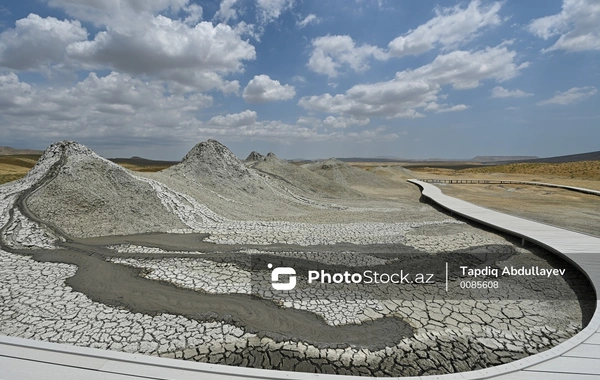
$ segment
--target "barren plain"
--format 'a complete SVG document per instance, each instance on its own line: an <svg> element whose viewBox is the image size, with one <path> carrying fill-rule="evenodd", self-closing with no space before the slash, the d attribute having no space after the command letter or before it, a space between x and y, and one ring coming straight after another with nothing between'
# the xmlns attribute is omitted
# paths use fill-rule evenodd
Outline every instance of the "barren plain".
<svg viewBox="0 0 600 380"><path fill-rule="evenodd" d="M502 364L549 349L580 331L589 319L595 298L588 282L575 268L545 251L531 246L521 247L511 239L462 222L419 202L419 190L404 180L420 176L399 166L361 168L333 159L299 166L270 155L251 154L243 163L218 141L210 140L196 145L179 164L157 171L133 172L102 158L81 144L66 141L51 145L24 178L0 186L0 333L13 336L210 363L283 370L377 376L400 376L452 373ZM455 271L449 274L449 294L444 290L443 269L445 262L456 271L461 264L475 268L530 267L565 269L565 276L537 279L506 276L480 278L501 283L498 289L464 289L464 279ZM432 283L382 283L375 287L352 284L310 284L306 273L317 268L337 273L372 271L383 273L429 271ZM295 268L297 287L282 293L271 287L271 265Z"/></svg>

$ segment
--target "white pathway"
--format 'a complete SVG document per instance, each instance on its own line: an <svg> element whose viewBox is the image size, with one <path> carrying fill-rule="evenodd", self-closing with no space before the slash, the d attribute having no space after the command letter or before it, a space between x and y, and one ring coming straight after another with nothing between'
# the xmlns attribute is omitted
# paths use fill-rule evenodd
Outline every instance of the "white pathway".
<svg viewBox="0 0 600 380"><path fill-rule="evenodd" d="M345 376L327 375L274 371L198 363L43 342L11 337L0 336L0 380L42 379L47 380L79 379L86 380L191 379L323 379L334 380L357 379ZM496 212L443 194L440 189L430 184L416 180L408 180L422 188L423 196L454 213L542 246L574 263L589 278L598 294L600 290L600 239ZM551 350L504 365L481 370L450 375L402 378L431 380L486 379L510 380L514 379L573 380L588 380L600 378L600 310L598 306L589 325L577 335Z"/></svg>
<svg viewBox="0 0 600 380"><path fill-rule="evenodd" d="M491 180L469 179L421 179L418 181L429 183L438 183L461 184L514 184L531 185L563 189L573 191L589 194L593 195L600 196L600 191L585 188L563 185L531 181L500 180Z"/></svg>
<svg viewBox="0 0 600 380"><path fill-rule="evenodd" d="M574 232L490 210L443 194L439 188L423 181L408 180L422 188L423 195L432 202L453 213L539 245L565 258L576 266L589 278L598 296L600 289L600 238ZM587 327L574 337L550 350L509 364L488 369L487 372L497 371L498 379L542 379L546 380L559 379L583 379L600 378L600 304L597 303L596 311ZM484 371L473 371L473 378L478 378L476 374Z"/></svg>

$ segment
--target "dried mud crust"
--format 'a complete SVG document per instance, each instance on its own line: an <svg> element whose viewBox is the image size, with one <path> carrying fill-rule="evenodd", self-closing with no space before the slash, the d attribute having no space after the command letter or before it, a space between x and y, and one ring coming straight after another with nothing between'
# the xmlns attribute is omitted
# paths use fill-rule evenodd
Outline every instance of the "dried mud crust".
<svg viewBox="0 0 600 380"><path fill-rule="evenodd" d="M0 251L5 285L1 292L0 329L3 333L16 336L200 361L263 368L359 375L394 376L457 372L503 363L542 351L570 337L581 328L581 323L570 323L579 309L577 301L525 301L453 300L432 302L399 300L351 300L328 303L318 297L276 308L241 295L204 295L207 287L195 292L184 288L191 272L174 270L173 275L151 281L138 277L134 269L105 262L78 262L77 266L62 263L38 262L22 256ZM382 318L389 313L408 321L414 335L393 337L398 326L369 321L393 321L399 319ZM339 328L317 323L320 315L334 326L336 319L358 317L362 325L346 325L352 329L346 335ZM267 323L267 333L253 332L245 317L251 313ZM364 346L371 334L389 337L393 342L381 342L384 346ZM198 312L204 308L232 314L232 319L218 314L202 315L186 314L186 308ZM293 338L273 333L282 321L293 328ZM174 266L168 261L185 259L145 259L166 271ZM309 331L296 330L295 323L304 318L301 328ZM39 260L48 259L47 252L40 252ZM242 313L242 319L235 318L235 313ZM210 269L209 265L201 265L202 270ZM179 277L184 281L180 284L175 283ZM311 334L317 342L310 343ZM58 261L69 261L64 256ZM344 342L333 346L333 341Z"/></svg>
<svg viewBox="0 0 600 380"><path fill-rule="evenodd" d="M451 220L429 208L425 213L431 221L415 221L421 204L406 205L408 221L395 222L381 233L387 223L334 223L318 227L294 222L238 221L221 216L183 193L175 193L166 186L148 181L164 208L180 221L188 232L207 230L199 234L148 234L81 239L72 237L59 226L29 211L27 197L59 176L64 159L58 152L22 181L0 188L0 281L0 332L8 335L205 362L261 368L373 376L398 376L452 373L501 364L548 349L581 330L587 306L576 298L590 288L583 276L554 284L562 299L552 301L467 299L422 301L416 288L414 299L339 297L332 302L331 295L305 292L300 299L289 301L250 297L234 287L248 269L240 258L254 254L292 258L299 267L313 260L348 267L354 265L385 265L391 260L402 260L402 250L409 254L432 255L421 248L446 244L446 248L477 245L484 252L505 252L504 261L525 264L545 262L544 253L518 249L504 239ZM537 289L517 281L512 285L526 297ZM360 250L364 255L347 256L340 264L339 253ZM321 234L314 244L307 238L316 231ZM236 202L225 201L232 211ZM345 235L354 242L342 242ZM376 240L369 237L379 230ZM352 264L352 257L362 260Z"/></svg>

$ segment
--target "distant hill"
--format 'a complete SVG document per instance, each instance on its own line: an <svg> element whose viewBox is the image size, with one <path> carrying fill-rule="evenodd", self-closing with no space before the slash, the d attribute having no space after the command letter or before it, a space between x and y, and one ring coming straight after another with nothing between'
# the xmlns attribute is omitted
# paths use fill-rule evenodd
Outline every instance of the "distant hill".
<svg viewBox="0 0 600 380"><path fill-rule="evenodd" d="M336 160L344 162L397 162L402 161L401 159L391 158L375 158L355 157L348 157L344 158L336 158ZM322 160L317 160L320 161Z"/></svg>
<svg viewBox="0 0 600 380"><path fill-rule="evenodd" d="M181 161L166 161L146 159L138 156L134 156L130 158L110 158L109 160L115 163L120 164L128 164L140 166L170 166L178 164Z"/></svg>
<svg viewBox="0 0 600 380"><path fill-rule="evenodd" d="M427 162L442 162L446 163L457 162L468 162L473 161L468 159L456 159L434 158L417 159L399 158L393 158L377 157L373 158L365 157L347 157L343 158L335 158L336 160L344 162L354 162L352 163L361 162L367 163L370 162L379 162L384 163L388 162L390 163L401 162L405 163L410 162L418 163ZM311 163L323 161L327 159L318 159L316 160L301 160L305 163Z"/></svg>
<svg viewBox="0 0 600 380"><path fill-rule="evenodd" d="M40 150L24 149L14 148L6 146L0 146L0 156L9 155L41 155L44 151Z"/></svg>
<svg viewBox="0 0 600 380"><path fill-rule="evenodd" d="M538 156L476 156L469 161L484 163L495 162L501 162L520 161L538 159Z"/></svg>
<svg viewBox="0 0 600 380"><path fill-rule="evenodd" d="M327 197L338 197L342 196L363 197L361 193L355 191L348 187L335 182L304 167L278 158L270 152L266 157L261 155L264 159L258 160L251 159L252 168L256 169L274 176L275 180L282 180L287 188L291 184L296 189L301 189L308 192L311 195L319 195ZM257 157L254 153L259 154L256 151L246 160Z"/></svg>
<svg viewBox="0 0 600 380"><path fill-rule="evenodd" d="M331 157L330 159L309 164L302 165L303 167L340 185L360 191L360 188L366 186L374 186L382 188L408 188L411 186L407 183L398 183L387 178L357 167L352 166L345 162Z"/></svg>
<svg viewBox="0 0 600 380"><path fill-rule="evenodd" d="M510 161L510 163L565 163L569 162L592 161L596 161L600 160L600 151L591 152L576 154L543 158L528 159L515 161ZM503 163L502 161L497 163Z"/></svg>

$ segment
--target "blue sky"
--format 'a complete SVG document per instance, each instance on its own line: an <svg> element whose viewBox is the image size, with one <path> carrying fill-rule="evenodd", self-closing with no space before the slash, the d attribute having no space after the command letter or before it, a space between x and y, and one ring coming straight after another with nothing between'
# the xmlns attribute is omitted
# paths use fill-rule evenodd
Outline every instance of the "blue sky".
<svg viewBox="0 0 600 380"><path fill-rule="evenodd" d="M549 156L600 150L600 118L598 88L600 84L600 0L458 1L389 1L233 0L211 1L172 0L27 0L0 5L0 145L43 149L52 142L65 139L82 142L106 157L141 156L158 159L179 159L196 143L213 137L227 145L241 158L251 151L273 152L284 158L393 156L407 158L468 158L478 155L526 155Z"/></svg>

